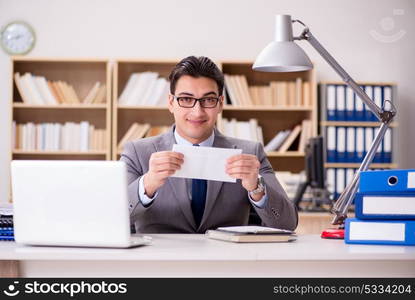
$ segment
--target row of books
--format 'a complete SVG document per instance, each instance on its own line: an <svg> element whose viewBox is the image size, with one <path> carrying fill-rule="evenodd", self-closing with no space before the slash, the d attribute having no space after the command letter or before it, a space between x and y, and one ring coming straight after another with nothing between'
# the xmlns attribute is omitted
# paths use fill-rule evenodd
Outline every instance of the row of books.
<svg viewBox="0 0 415 300"><path fill-rule="evenodd" d="M249 121L238 121L234 118L231 119L223 118L221 122L218 123L218 130L227 136L242 139L263 143L263 136L262 127L258 125L258 120L254 118L249 119Z"/></svg>
<svg viewBox="0 0 415 300"><path fill-rule="evenodd" d="M343 162L356 163L361 162L368 151L379 129L371 127L358 127L326 126L327 158L327 162ZM373 162L378 163L392 163L392 129L388 128L382 141L376 152Z"/></svg>
<svg viewBox="0 0 415 300"><path fill-rule="evenodd" d="M262 105L290 107L312 107L311 99L310 82L303 82L302 78L297 78L296 81L271 81L269 85L257 86L249 86L246 76L242 75L231 75L225 74L225 85L229 102L234 106L243 106Z"/></svg>
<svg viewBox="0 0 415 300"><path fill-rule="evenodd" d="M356 218L346 219L345 228L345 242L352 244L377 244L400 245L415 245L415 169L409 169L407 170L393 170L371 171L362 172L360 176L359 191L355 198L355 212Z"/></svg>
<svg viewBox="0 0 415 300"><path fill-rule="evenodd" d="M301 124L297 124L293 129L289 129L280 131L265 145L264 149L266 152L277 151L281 153L288 151L288 150L304 152L305 150L305 146L308 140L312 135L312 124L310 120L304 119ZM294 149L292 148L294 144L298 146ZM299 140L297 144L295 144L295 140Z"/></svg>
<svg viewBox="0 0 415 300"><path fill-rule="evenodd" d="M64 81L52 81L48 80L43 76L37 76L27 73L21 76L18 72L14 74L15 84L23 102L24 103L30 105L47 105L70 104L97 104L106 102L106 85L99 82L96 82L91 88L87 94L83 99L80 98L72 85Z"/></svg>
<svg viewBox="0 0 415 300"><path fill-rule="evenodd" d="M352 89L344 84L322 84L320 89L321 91L324 110L322 116L325 116L327 121L368 121L373 122L378 120L375 115L354 92ZM374 101L377 106L382 107L386 100L393 102L392 86L388 85L362 85L361 87L368 96Z"/></svg>
<svg viewBox="0 0 415 300"><path fill-rule="evenodd" d="M106 149L106 129L97 129L93 125L86 121L79 122L81 123L67 122L63 124L57 123L41 123L37 124L30 122L23 124L17 124L13 121L13 136L12 145L14 149L29 151L77 151L102 150Z"/></svg>
<svg viewBox="0 0 415 300"><path fill-rule="evenodd" d="M130 106L166 106L169 92L169 82L164 78L159 76L158 72L140 72L131 74L118 100L119 105Z"/></svg>
<svg viewBox="0 0 415 300"><path fill-rule="evenodd" d="M148 123L142 124L134 122L128 129L125 133L120 140L118 144L118 150L121 152L127 142L142 138L145 138L158 135L164 133L169 130L170 126L152 126Z"/></svg>

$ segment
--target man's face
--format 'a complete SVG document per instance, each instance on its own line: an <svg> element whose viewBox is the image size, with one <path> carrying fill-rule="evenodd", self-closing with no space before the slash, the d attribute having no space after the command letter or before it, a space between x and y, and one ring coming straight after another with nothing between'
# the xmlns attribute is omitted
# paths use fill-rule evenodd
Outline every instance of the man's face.
<svg viewBox="0 0 415 300"><path fill-rule="evenodd" d="M176 129L181 136L194 144L202 142L210 136L215 125L218 114L222 111L223 103L223 96L219 97L219 93L217 83L212 79L205 77L201 77L197 78L186 75L180 77L176 84L175 97L191 97L196 98L211 97L215 97L219 98L219 102L215 108L202 108L199 101L198 101L193 108L180 107L177 100L175 100L173 96L169 96L168 106L175 119Z"/></svg>

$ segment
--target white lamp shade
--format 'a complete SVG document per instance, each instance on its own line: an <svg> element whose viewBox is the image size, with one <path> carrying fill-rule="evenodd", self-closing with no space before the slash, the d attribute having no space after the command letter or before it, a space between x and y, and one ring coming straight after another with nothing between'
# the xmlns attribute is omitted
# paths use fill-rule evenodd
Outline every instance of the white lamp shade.
<svg viewBox="0 0 415 300"><path fill-rule="evenodd" d="M298 45L293 42L288 41L286 42L276 42L274 41L267 45L261 52L258 56L253 66L253 70L257 71L268 72L293 72L310 70L313 66L310 60L306 54Z"/></svg>
<svg viewBox="0 0 415 300"><path fill-rule="evenodd" d="M293 40L292 25L291 16L287 15L276 15L275 34L275 39L265 48L261 52L258 56L253 66L253 70L267 72L290 72L305 71L313 68L312 63L306 54Z"/></svg>

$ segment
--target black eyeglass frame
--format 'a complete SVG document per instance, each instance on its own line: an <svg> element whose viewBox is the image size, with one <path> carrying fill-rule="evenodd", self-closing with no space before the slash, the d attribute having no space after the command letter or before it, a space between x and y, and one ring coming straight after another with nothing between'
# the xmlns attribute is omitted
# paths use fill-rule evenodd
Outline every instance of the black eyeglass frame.
<svg viewBox="0 0 415 300"><path fill-rule="evenodd" d="M195 103L199 102L202 108L216 108L220 100L220 97L204 96L206 97L197 98L190 96L182 96L170 95L176 100L177 100L178 105L183 108L192 108L197 104ZM190 98L194 100L193 105L189 106L183 106L180 102L180 98ZM216 100L216 102L214 106L204 106L205 100L209 98L212 99L212 98Z"/></svg>

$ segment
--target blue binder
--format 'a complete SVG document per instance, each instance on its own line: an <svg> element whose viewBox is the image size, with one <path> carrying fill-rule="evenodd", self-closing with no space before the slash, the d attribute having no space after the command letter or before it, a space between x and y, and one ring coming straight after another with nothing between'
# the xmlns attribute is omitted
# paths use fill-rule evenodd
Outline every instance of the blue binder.
<svg viewBox="0 0 415 300"><path fill-rule="evenodd" d="M405 170L391 170L369 171L361 172L360 177L360 181L359 190L361 193L368 192L396 192L411 193L415 193L415 169L407 169Z"/></svg>
<svg viewBox="0 0 415 300"><path fill-rule="evenodd" d="M389 221L379 220L375 221L359 220L355 218L351 218L345 220L345 243L350 244L365 244L388 245L398 245L415 246L415 220L397 221L398 220Z"/></svg>
<svg viewBox="0 0 415 300"><path fill-rule="evenodd" d="M354 200L355 206L355 214L356 218L364 220L377 219L393 219L404 220L411 219L415 220L415 194L407 193L357 193Z"/></svg>

